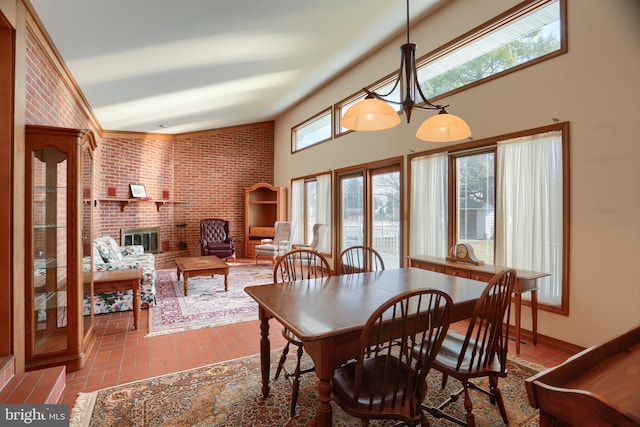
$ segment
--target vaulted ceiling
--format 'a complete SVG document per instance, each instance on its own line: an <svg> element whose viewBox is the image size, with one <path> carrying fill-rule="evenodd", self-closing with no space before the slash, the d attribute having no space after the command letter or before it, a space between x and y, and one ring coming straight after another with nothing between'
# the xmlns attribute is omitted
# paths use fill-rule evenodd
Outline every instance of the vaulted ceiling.
<svg viewBox="0 0 640 427"><path fill-rule="evenodd" d="M385 41L404 32L406 21L406 2L401 0L170 0L29 0L104 129L146 132L182 133L271 120ZM427 13L443 0L414 0L409 7L412 20Z"/></svg>

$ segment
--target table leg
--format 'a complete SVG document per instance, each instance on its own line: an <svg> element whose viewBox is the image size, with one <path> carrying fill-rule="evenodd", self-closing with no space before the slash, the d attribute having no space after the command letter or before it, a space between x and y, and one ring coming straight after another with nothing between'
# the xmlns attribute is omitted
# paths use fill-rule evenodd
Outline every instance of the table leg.
<svg viewBox="0 0 640 427"><path fill-rule="evenodd" d="M325 427L332 427L332 417L331 394L332 390L331 381L336 365L336 348L337 344L334 339L326 339L312 342L305 342L304 347L313 360L315 365L315 372L318 379L317 383L318 391L318 405L316 411L315 422L310 424Z"/></svg>
<svg viewBox="0 0 640 427"><path fill-rule="evenodd" d="M228 272L227 272L225 273L224 274L224 280L225 288L225 292L228 291Z"/></svg>
<svg viewBox="0 0 640 427"><path fill-rule="evenodd" d="M318 397L319 403L316 413L316 425L322 427L332 427L332 408L330 403L331 401L331 384L330 379L318 379L318 389L319 393Z"/></svg>
<svg viewBox="0 0 640 427"><path fill-rule="evenodd" d="M183 285L184 291L184 295L187 296L188 292L188 279L189 275L188 272L184 272L183 277L184 275L184 287Z"/></svg>
<svg viewBox="0 0 640 427"><path fill-rule="evenodd" d="M516 335L515 339L516 343L516 353L519 354L520 352L521 318L521 309L522 297L520 293L516 292L514 295L515 301L514 299L515 311L515 323Z"/></svg>
<svg viewBox="0 0 640 427"><path fill-rule="evenodd" d="M134 329L138 329L140 311L141 309L141 280L139 279L135 281L138 283L133 285L134 293L133 298L133 306L134 314L133 312L134 322Z"/></svg>
<svg viewBox="0 0 640 427"><path fill-rule="evenodd" d="M269 318L260 307L259 311L260 325L260 335L261 333L260 346L261 374L262 380L262 393L264 398L268 397L270 389L269 387L270 365L270 351L269 328Z"/></svg>
<svg viewBox="0 0 640 427"><path fill-rule="evenodd" d="M177 267L177 279L180 280L181 272L181 271L180 267Z"/></svg>
<svg viewBox="0 0 640 427"><path fill-rule="evenodd" d="M532 341L534 346L537 346L537 323L538 311L537 290L535 289L531 291L531 299L532 321Z"/></svg>

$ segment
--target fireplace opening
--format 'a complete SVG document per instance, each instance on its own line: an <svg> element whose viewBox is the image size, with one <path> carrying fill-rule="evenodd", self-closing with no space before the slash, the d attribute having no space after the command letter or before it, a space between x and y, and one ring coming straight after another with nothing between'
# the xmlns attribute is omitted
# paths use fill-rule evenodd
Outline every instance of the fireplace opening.
<svg viewBox="0 0 640 427"><path fill-rule="evenodd" d="M144 251L154 254L159 253L159 227L149 227L145 228L125 229L121 229L121 241L123 246L136 245L141 245L144 247Z"/></svg>

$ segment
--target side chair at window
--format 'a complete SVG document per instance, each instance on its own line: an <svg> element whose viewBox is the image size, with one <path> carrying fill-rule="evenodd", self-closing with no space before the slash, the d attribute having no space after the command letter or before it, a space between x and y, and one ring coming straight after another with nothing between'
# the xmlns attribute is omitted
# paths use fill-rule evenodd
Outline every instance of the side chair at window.
<svg viewBox="0 0 640 427"><path fill-rule="evenodd" d="M315 251L304 249L299 249L288 252L279 258L278 258L274 267L274 273L273 277L274 283L289 282L296 282L301 280L331 277L331 272L330 265L324 256ZM290 413L291 417L295 416L296 405L299 391L300 375L314 371L314 367L310 367L305 369L301 369L301 361L303 353L303 343L289 330L283 327L282 334L287 342L284 348L277 367L274 379L278 379L281 372L284 371L284 376L288 379L292 386L291 407ZM286 365L286 361L290 345L297 347L297 359L295 368L292 372Z"/></svg>
<svg viewBox="0 0 640 427"><path fill-rule="evenodd" d="M430 425L421 405L426 392L426 378L449 327L452 302L450 296L438 290L423 288L407 291L397 295L381 305L369 318L360 336L358 358L336 369L332 381L333 400L347 413L360 419L365 427L373 419L391 419L401 421L409 425Z"/></svg>
<svg viewBox="0 0 640 427"><path fill-rule="evenodd" d="M326 238L326 234L328 231L328 224L314 224L312 228L313 236L312 240L310 244L294 244L292 249L307 249L317 251L318 247L322 247L321 243L323 243Z"/></svg>
<svg viewBox="0 0 640 427"><path fill-rule="evenodd" d="M497 404L504 423L508 424L508 418L501 393L498 387L498 379L507 376L506 362L507 362L510 303L516 278L516 271L512 269L504 269L493 277L475 306L465 336L450 331L446 336L434 362L433 368L443 373L442 388L444 388L448 377L453 377L462 383L462 388L435 408L425 406L424 409L439 418L443 418L463 426L475 426L475 418L472 412L473 406L469 394L470 389L476 389L487 395L491 403ZM466 412L466 420L460 420L443 411L445 407L456 400L464 392L464 405ZM489 389L481 388L470 380L483 377L489 377Z"/></svg>
<svg viewBox="0 0 640 427"><path fill-rule="evenodd" d="M274 225L274 237L271 239L262 239L260 245L255 246L255 259L257 265L259 256L268 257L275 263L277 258L287 252L291 249L291 237L294 231L295 222L289 221L276 221Z"/></svg>
<svg viewBox="0 0 640 427"><path fill-rule="evenodd" d="M381 271L385 269L383 260L380 254L373 248L366 246L354 246L347 248L340 254L339 261L339 269L342 274L349 274L362 272Z"/></svg>

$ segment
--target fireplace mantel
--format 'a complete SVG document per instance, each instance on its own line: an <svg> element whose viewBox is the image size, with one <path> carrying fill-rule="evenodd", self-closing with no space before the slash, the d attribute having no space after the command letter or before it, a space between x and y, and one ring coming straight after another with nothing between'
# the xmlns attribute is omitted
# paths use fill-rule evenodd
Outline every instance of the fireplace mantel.
<svg viewBox="0 0 640 427"><path fill-rule="evenodd" d="M187 202L181 201L163 200L159 200L135 198L120 199L118 198L107 198L103 199L99 199L100 203L107 202L116 202L120 204L120 209L122 213L126 206L130 203L135 203L150 202L155 203L157 207L157 211L160 211L161 206L168 204L183 204Z"/></svg>

